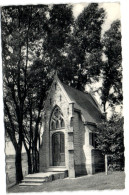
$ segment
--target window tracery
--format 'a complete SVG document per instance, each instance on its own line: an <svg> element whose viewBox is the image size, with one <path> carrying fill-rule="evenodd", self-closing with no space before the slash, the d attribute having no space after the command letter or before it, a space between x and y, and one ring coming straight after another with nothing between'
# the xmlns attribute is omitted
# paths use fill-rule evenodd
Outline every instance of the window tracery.
<svg viewBox="0 0 129 195"><path fill-rule="evenodd" d="M63 115L60 108L58 107L56 107L53 112L51 118L50 125L50 129L53 130L63 128L65 127L64 118L63 120Z"/></svg>

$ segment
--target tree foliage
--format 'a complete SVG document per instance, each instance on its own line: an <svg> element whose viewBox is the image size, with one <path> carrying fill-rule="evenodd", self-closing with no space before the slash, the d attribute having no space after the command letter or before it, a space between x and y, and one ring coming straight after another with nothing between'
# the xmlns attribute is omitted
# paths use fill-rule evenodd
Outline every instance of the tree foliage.
<svg viewBox="0 0 129 195"><path fill-rule="evenodd" d="M85 86L83 85L81 86L80 87L79 83L83 83L88 84L86 83L91 83L93 79L97 80L100 74L100 68L102 64L102 60L101 58L102 52L101 35L102 25L104 22L105 13L104 9L100 8L99 8L98 4L94 3L88 5L78 17L75 22L73 33L73 40L72 48L70 53L75 61L72 63L76 63L76 68L79 64L80 70L79 68L79 73L82 73L77 76L78 82L78 89L81 89L82 87L83 86L83 91Z"/></svg>
<svg viewBox="0 0 129 195"><path fill-rule="evenodd" d="M65 54L63 57L64 61L65 71L66 72L61 75L61 79L68 80L71 78L70 82L69 84L75 88L76 88L83 91L85 90L85 85L91 82L93 78L94 79L97 79L100 73L100 67L102 62L101 57L102 50L101 39L101 27L104 21L104 10L99 8L98 4L92 3L94 4L89 4L89 6L85 8L82 12L73 23L71 31L69 34L67 42L66 42L64 50Z"/></svg>
<svg viewBox="0 0 129 195"><path fill-rule="evenodd" d="M104 155L106 154L111 155L112 155L113 161L113 163L119 164L121 169L124 167L124 132L123 127L124 121L123 117L117 116L119 115L114 114L110 120L108 121L104 121L102 122L104 123L98 124L96 132L95 131L96 137L96 145L99 150L101 150Z"/></svg>
<svg viewBox="0 0 129 195"><path fill-rule="evenodd" d="M123 95L122 94L122 63L121 44L121 29L120 22L119 20L115 20L111 25L110 29L106 32L105 33L102 40L103 46L103 50L106 57L106 60L102 67L103 79L102 94L102 98L101 96L104 106L105 108L106 106L107 101L111 103L110 104L111 106L115 105L119 104L118 105L122 104Z"/></svg>

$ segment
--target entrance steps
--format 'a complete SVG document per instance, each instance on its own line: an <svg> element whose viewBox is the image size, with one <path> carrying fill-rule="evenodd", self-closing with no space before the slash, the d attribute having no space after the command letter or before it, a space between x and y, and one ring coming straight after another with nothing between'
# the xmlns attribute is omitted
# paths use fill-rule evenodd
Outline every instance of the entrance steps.
<svg viewBox="0 0 129 195"><path fill-rule="evenodd" d="M51 166L45 171L48 172L67 172L68 171L66 167L62 166L57 166L59 167L55 166L57 167Z"/></svg>
<svg viewBox="0 0 129 195"><path fill-rule="evenodd" d="M42 185L44 182L48 182L59 179L63 179L67 177L68 177L68 170L66 168L62 167L50 167L45 171L47 172L43 172L32 174L27 175L24 180L21 181L23 182L18 185L21 186L37 186Z"/></svg>

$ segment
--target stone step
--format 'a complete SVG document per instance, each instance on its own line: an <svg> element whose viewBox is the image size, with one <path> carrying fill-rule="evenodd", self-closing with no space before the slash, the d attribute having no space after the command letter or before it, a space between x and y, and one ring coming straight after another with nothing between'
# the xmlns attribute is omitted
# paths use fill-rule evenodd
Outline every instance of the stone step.
<svg viewBox="0 0 129 195"><path fill-rule="evenodd" d="M43 184L44 183L25 183L23 182L18 185L20 186L39 186Z"/></svg>
<svg viewBox="0 0 129 195"><path fill-rule="evenodd" d="M42 183L46 181L44 177L44 179L36 179L38 178L34 179L28 179L30 178L22 180L23 183Z"/></svg>
<svg viewBox="0 0 129 195"><path fill-rule="evenodd" d="M25 179L29 179L27 178L31 179L29 178L34 179L42 179L50 176L52 174L50 173L36 173L34 174L30 174L25 177Z"/></svg>
<svg viewBox="0 0 129 195"><path fill-rule="evenodd" d="M67 171L68 170L64 171L58 170L58 172L48 172L50 171L42 173L30 174L25 177L25 178L19 186L32 186L41 185L45 182L51 181L59 179L63 179L67 177L68 176Z"/></svg>
<svg viewBox="0 0 129 195"><path fill-rule="evenodd" d="M60 167L62 166L56 167L51 167L53 166L50 167L45 171L50 172L64 172L69 170L65 167Z"/></svg>

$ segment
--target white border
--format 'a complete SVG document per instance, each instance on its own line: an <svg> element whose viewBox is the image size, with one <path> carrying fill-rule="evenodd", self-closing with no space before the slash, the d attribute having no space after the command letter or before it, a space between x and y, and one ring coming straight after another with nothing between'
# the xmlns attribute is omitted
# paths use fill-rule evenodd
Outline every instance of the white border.
<svg viewBox="0 0 129 195"><path fill-rule="evenodd" d="M128 142L129 136L129 128L128 130L129 123L128 125L129 118L128 114L129 108L129 103L128 105L129 99L129 93L128 89L129 81L129 34L129 27L128 29L129 23L129 0L110 1L106 0L95 0L91 1L87 0L63 0L65 1L59 0L52 0L54 1L48 0L21 0L23 1L15 0L4 0L0 2L0 6L13 5L21 5L32 4L40 4L61 3L68 3L95 2L99 2L97 3L104 2L120 2L121 4L122 27L122 47L123 53L122 51L123 57L123 65L124 71L123 69L124 79L123 87L124 89L124 104L125 128L125 145L126 149L125 153L126 159L126 189L121 191L116 190L110 191L111 195L113 193L117 193L117 194L121 193L125 193L128 192L129 188L128 182L129 182L128 174L129 160L128 147L129 140ZM0 190L1 194L6 194L5 187L5 162L4 149L3 151L4 145L4 136L3 115L3 110L2 89L2 65L1 67L2 61L0 56L0 106L0 134L0 163ZM79 193L83 194L88 193L88 194L93 192L94 194L94 191L90 191L81 192L75 191L77 192L60 192L63 193L69 193L67 194L74 193ZM109 191L105 190L106 191L95 191L97 194L104 193L109 194ZM61 193L59 192L55 192L57 195ZM1 46L0 48L0 55L1 53ZM46 195L47 193L42 192ZM1 45L1 41L0 39L0 43ZM31 193L27 193L25 194L29 194ZM32 194L36 194L38 193L34 193Z"/></svg>

